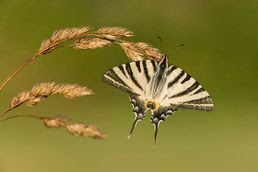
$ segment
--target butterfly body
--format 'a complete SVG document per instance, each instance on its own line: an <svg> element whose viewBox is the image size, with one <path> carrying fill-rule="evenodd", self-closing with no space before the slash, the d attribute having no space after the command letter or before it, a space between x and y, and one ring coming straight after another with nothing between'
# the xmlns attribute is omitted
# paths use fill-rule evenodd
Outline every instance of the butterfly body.
<svg viewBox="0 0 258 172"><path fill-rule="evenodd" d="M177 67L174 65L169 65L167 57L165 55L159 62L151 60L145 60L127 63L115 67L107 71L103 76L103 81L128 93L133 107L133 111L135 114L135 119L130 132L131 135L136 125L139 121L143 120L148 109L152 111L151 121L154 126L155 131L154 134L156 140L159 124L176 111L180 109L195 109L199 110L212 111L214 107L213 101L209 94L198 82L182 69Z"/></svg>

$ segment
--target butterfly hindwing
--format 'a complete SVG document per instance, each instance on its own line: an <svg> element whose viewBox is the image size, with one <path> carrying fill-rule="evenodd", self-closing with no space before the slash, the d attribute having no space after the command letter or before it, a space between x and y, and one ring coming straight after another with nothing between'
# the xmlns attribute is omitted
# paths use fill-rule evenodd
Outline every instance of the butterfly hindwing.
<svg viewBox="0 0 258 172"><path fill-rule="evenodd" d="M212 111L214 108L213 100L209 94L196 80L183 70L173 65L170 65L167 72L168 82L167 86L168 92L168 98L167 100L171 106L175 107L179 109L194 109L199 110Z"/></svg>
<svg viewBox="0 0 258 172"><path fill-rule="evenodd" d="M134 130L138 122L143 120L146 114L147 109L146 109L144 100L142 100L140 96L136 96L130 95L129 98L130 96L130 101L132 105L134 114L135 114L135 118L130 131L129 136L130 137Z"/></svg>
<svg viewBox="0 0 258 172"><path fill-rule="evenodd" d="M165 121L166 118L170 116L176 111L177 111L177 109L170 107L158 107L160 108L156 111L152 111L151 122L154 126L154 141L156 142L157 135L160 122Z"/></svg>

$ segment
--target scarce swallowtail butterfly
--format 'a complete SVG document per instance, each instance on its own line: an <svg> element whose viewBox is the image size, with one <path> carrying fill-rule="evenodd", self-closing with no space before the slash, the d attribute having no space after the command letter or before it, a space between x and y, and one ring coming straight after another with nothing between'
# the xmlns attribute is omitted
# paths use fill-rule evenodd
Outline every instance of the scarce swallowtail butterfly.
<svg viewBox="0 0 258 172"><path fill-rule="evenodd" d="M159 62L152 60L144 60L123 64L115 67L107 71L103 76L103 81L111 85L128 93L130 97L131 104L133 105L133 110L135 117L129 136L130 137L137 123L144 118L147 110L150 109L152 113L151 122L154 126L154 138L156 142L159 124L176 111L180 109L192 109L208 111L212 111L214 108L214 104L212 99L208 92L192 77L182 69L174 65L169 65L167 56L164 55Z"/></svg>

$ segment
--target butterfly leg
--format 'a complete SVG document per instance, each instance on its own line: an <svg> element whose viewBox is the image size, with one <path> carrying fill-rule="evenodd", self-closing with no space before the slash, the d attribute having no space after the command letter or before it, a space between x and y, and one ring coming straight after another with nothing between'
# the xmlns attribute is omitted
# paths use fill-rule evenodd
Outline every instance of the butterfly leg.
<svg viewBox="0 0 258 172"><path fill-rule="evenodd" d="M158 111L154 111L152 116L151 118L151 122L154 126L154 143L156 144L157 137L159 126L162 121L166 121L165 120L167 117L172 115L174 111L175 113L176 109L159 109Z"/></svg>
<svg viewBox="0 0 258 172"><path fill-rule="evenodd" d="M135 115L135 118L133 123L129 134L128 139L130 138L138 122L142 121L144 119L146 111L146 109L144 105L144 102L140 100L140 99L136 97L130 96L132 107L133 105L133 111Z"/></svg>

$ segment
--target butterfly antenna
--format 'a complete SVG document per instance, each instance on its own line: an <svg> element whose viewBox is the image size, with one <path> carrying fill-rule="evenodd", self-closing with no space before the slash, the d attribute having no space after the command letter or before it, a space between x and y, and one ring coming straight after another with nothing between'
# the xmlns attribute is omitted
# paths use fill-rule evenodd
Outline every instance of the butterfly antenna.
<svg viewBox="0 0 258 172"><path fill-rule="evenodd" d="M158 36L158 38L160 42L161 47L161 51L164 52L164 48L161 36Z"/></svg>

